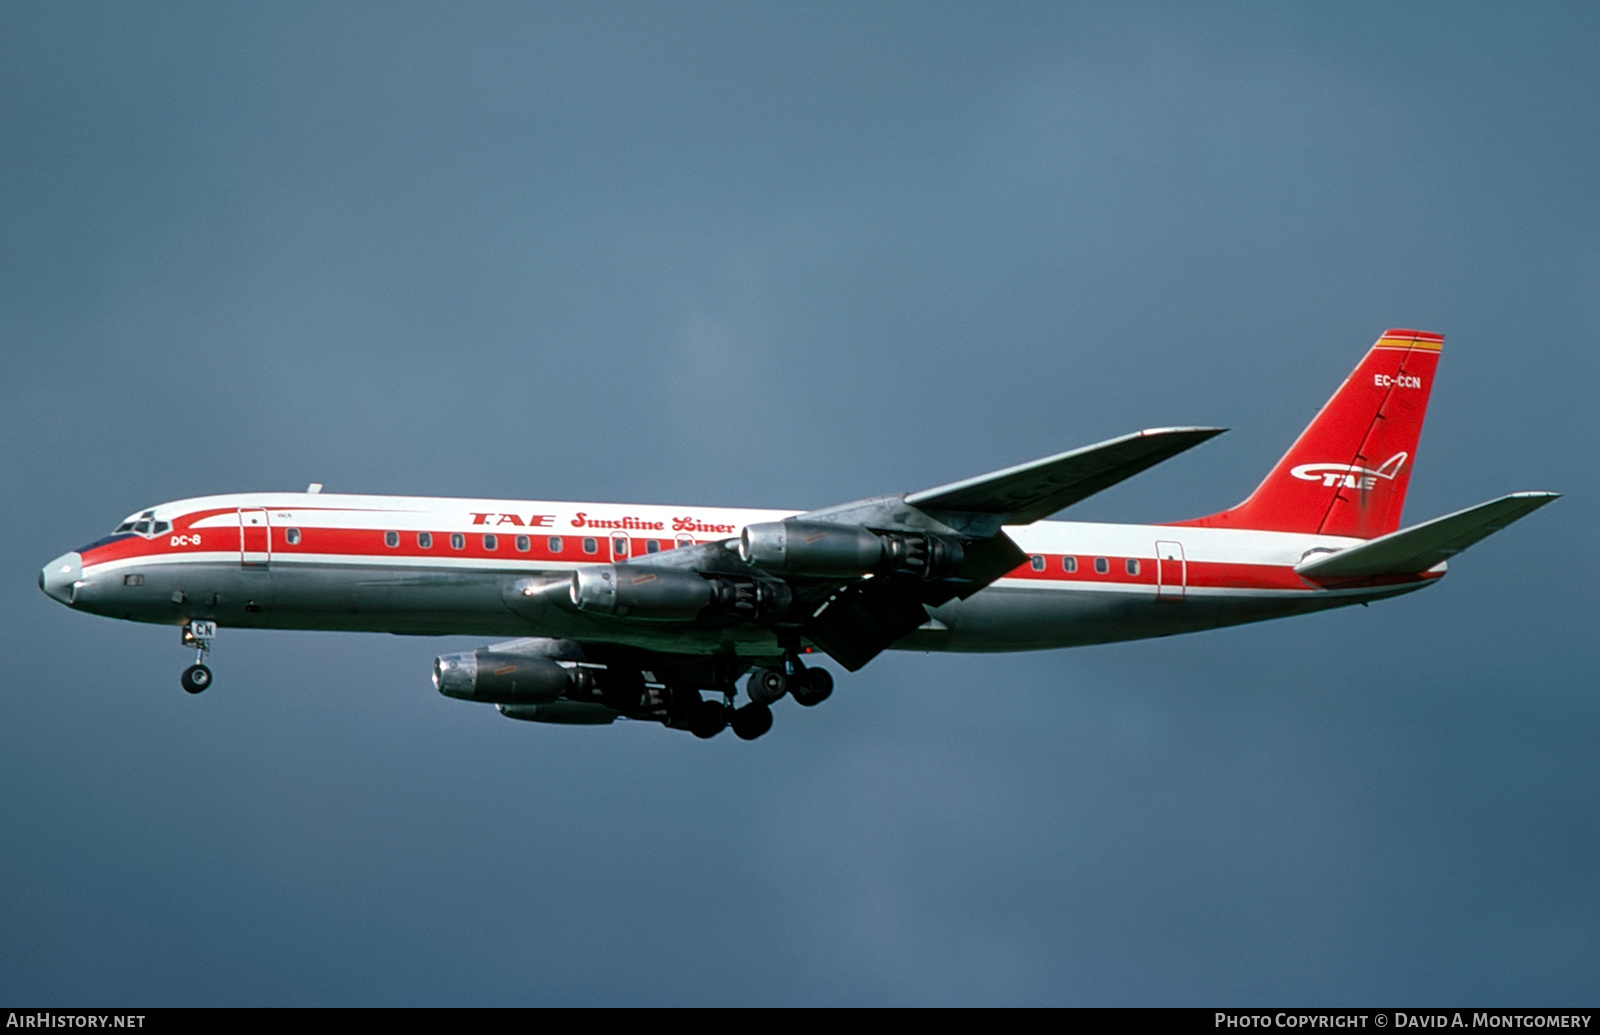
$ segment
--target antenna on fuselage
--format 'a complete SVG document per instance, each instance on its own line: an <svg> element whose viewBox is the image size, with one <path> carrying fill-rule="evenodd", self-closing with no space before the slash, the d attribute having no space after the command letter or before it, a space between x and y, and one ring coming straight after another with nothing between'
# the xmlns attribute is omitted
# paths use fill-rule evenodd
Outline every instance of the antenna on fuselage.
<svg viewBox="0 0 1600 1035"><path fill-rule="evenodd" d="M319 483L313 482L308 485L306 492L308 494L319 494L323 488L323 483Z"/></svg>

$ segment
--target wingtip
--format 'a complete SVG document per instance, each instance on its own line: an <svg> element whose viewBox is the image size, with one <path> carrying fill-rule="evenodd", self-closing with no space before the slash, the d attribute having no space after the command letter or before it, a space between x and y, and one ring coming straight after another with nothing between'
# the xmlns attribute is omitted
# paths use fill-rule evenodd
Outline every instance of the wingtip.
<svg viewBox="0 0 1600 1035"><path fill-rule="evenodd" d="M1231 429L1226 428L1205 426L1181 426L1177 427L1169 427L1145 429L1137 433L1142 436L1158 436L1179 435L1206 438L1214 437Z"/></svg>

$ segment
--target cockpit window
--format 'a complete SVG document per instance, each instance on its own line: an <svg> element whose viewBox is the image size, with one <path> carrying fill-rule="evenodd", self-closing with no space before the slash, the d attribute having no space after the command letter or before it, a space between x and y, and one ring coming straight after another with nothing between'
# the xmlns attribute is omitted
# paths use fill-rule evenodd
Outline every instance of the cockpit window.
<svg viewBox="0 0 1600 1035"><path fill-rule="evenodd" d="M169 531L172 523L165 521L154 521L154 510L148 510L121 523L112 534L114 535L132 532L144 536L158 535Z"/></svg>

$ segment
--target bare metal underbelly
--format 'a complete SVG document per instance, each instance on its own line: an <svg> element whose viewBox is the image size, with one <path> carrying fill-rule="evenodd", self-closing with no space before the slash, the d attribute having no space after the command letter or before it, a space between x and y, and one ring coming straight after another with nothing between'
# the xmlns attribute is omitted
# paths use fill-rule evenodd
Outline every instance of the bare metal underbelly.
<svg viewBox="0 0 1600 1035"><path fill-rule="evenodd" d="M897 644L895 649L964 652L1018 651L1070 647L1180 634L1319 611L1413 591L1423 583L1348 593L1309 590L1304 592L1214 593L1192 592L1178 600L1157 599L1152 592L993 586L967 599L932 609L930 627L919 630Z"/></svg>
<svg viewBox="0 0 1600 1035"><path fill-rule="evenodd" d="M781 653L771 632L751 625L709 629L681 622L649 622L589 615L560 604L560 594L524 595L530 574L435 570L396 571L348 565L301 564L252 567L220 564L145 565L137 591L122 584L129 567L95 574L79 592L76 607L115 618L176 625L193 618L212 620L225 627L382 632L423 635L548 636L674 652L769 657ZM987 652L1047 649L1178 634L1343 606L1420 589L1420 583L1360 592L1190 592L1181 600L1157 600L1150 591L991 586L970 598L932 609L930 624L894 645L902 650ZM565 579L567 571L552 571L546 581Z"/></svg>

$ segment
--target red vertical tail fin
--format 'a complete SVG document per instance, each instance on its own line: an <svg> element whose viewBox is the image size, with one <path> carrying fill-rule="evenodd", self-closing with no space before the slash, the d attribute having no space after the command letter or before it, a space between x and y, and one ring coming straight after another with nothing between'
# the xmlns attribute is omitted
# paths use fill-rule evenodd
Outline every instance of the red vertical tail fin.
<svg viewBox="0 0 1600 1035"><path fill-rule="evenodd" d="M1397 530L1443 338L1430 332L1393 329L1386 331L1251 496L1232 509L1178 524L1312 533L1371 538Z"/></svg>

